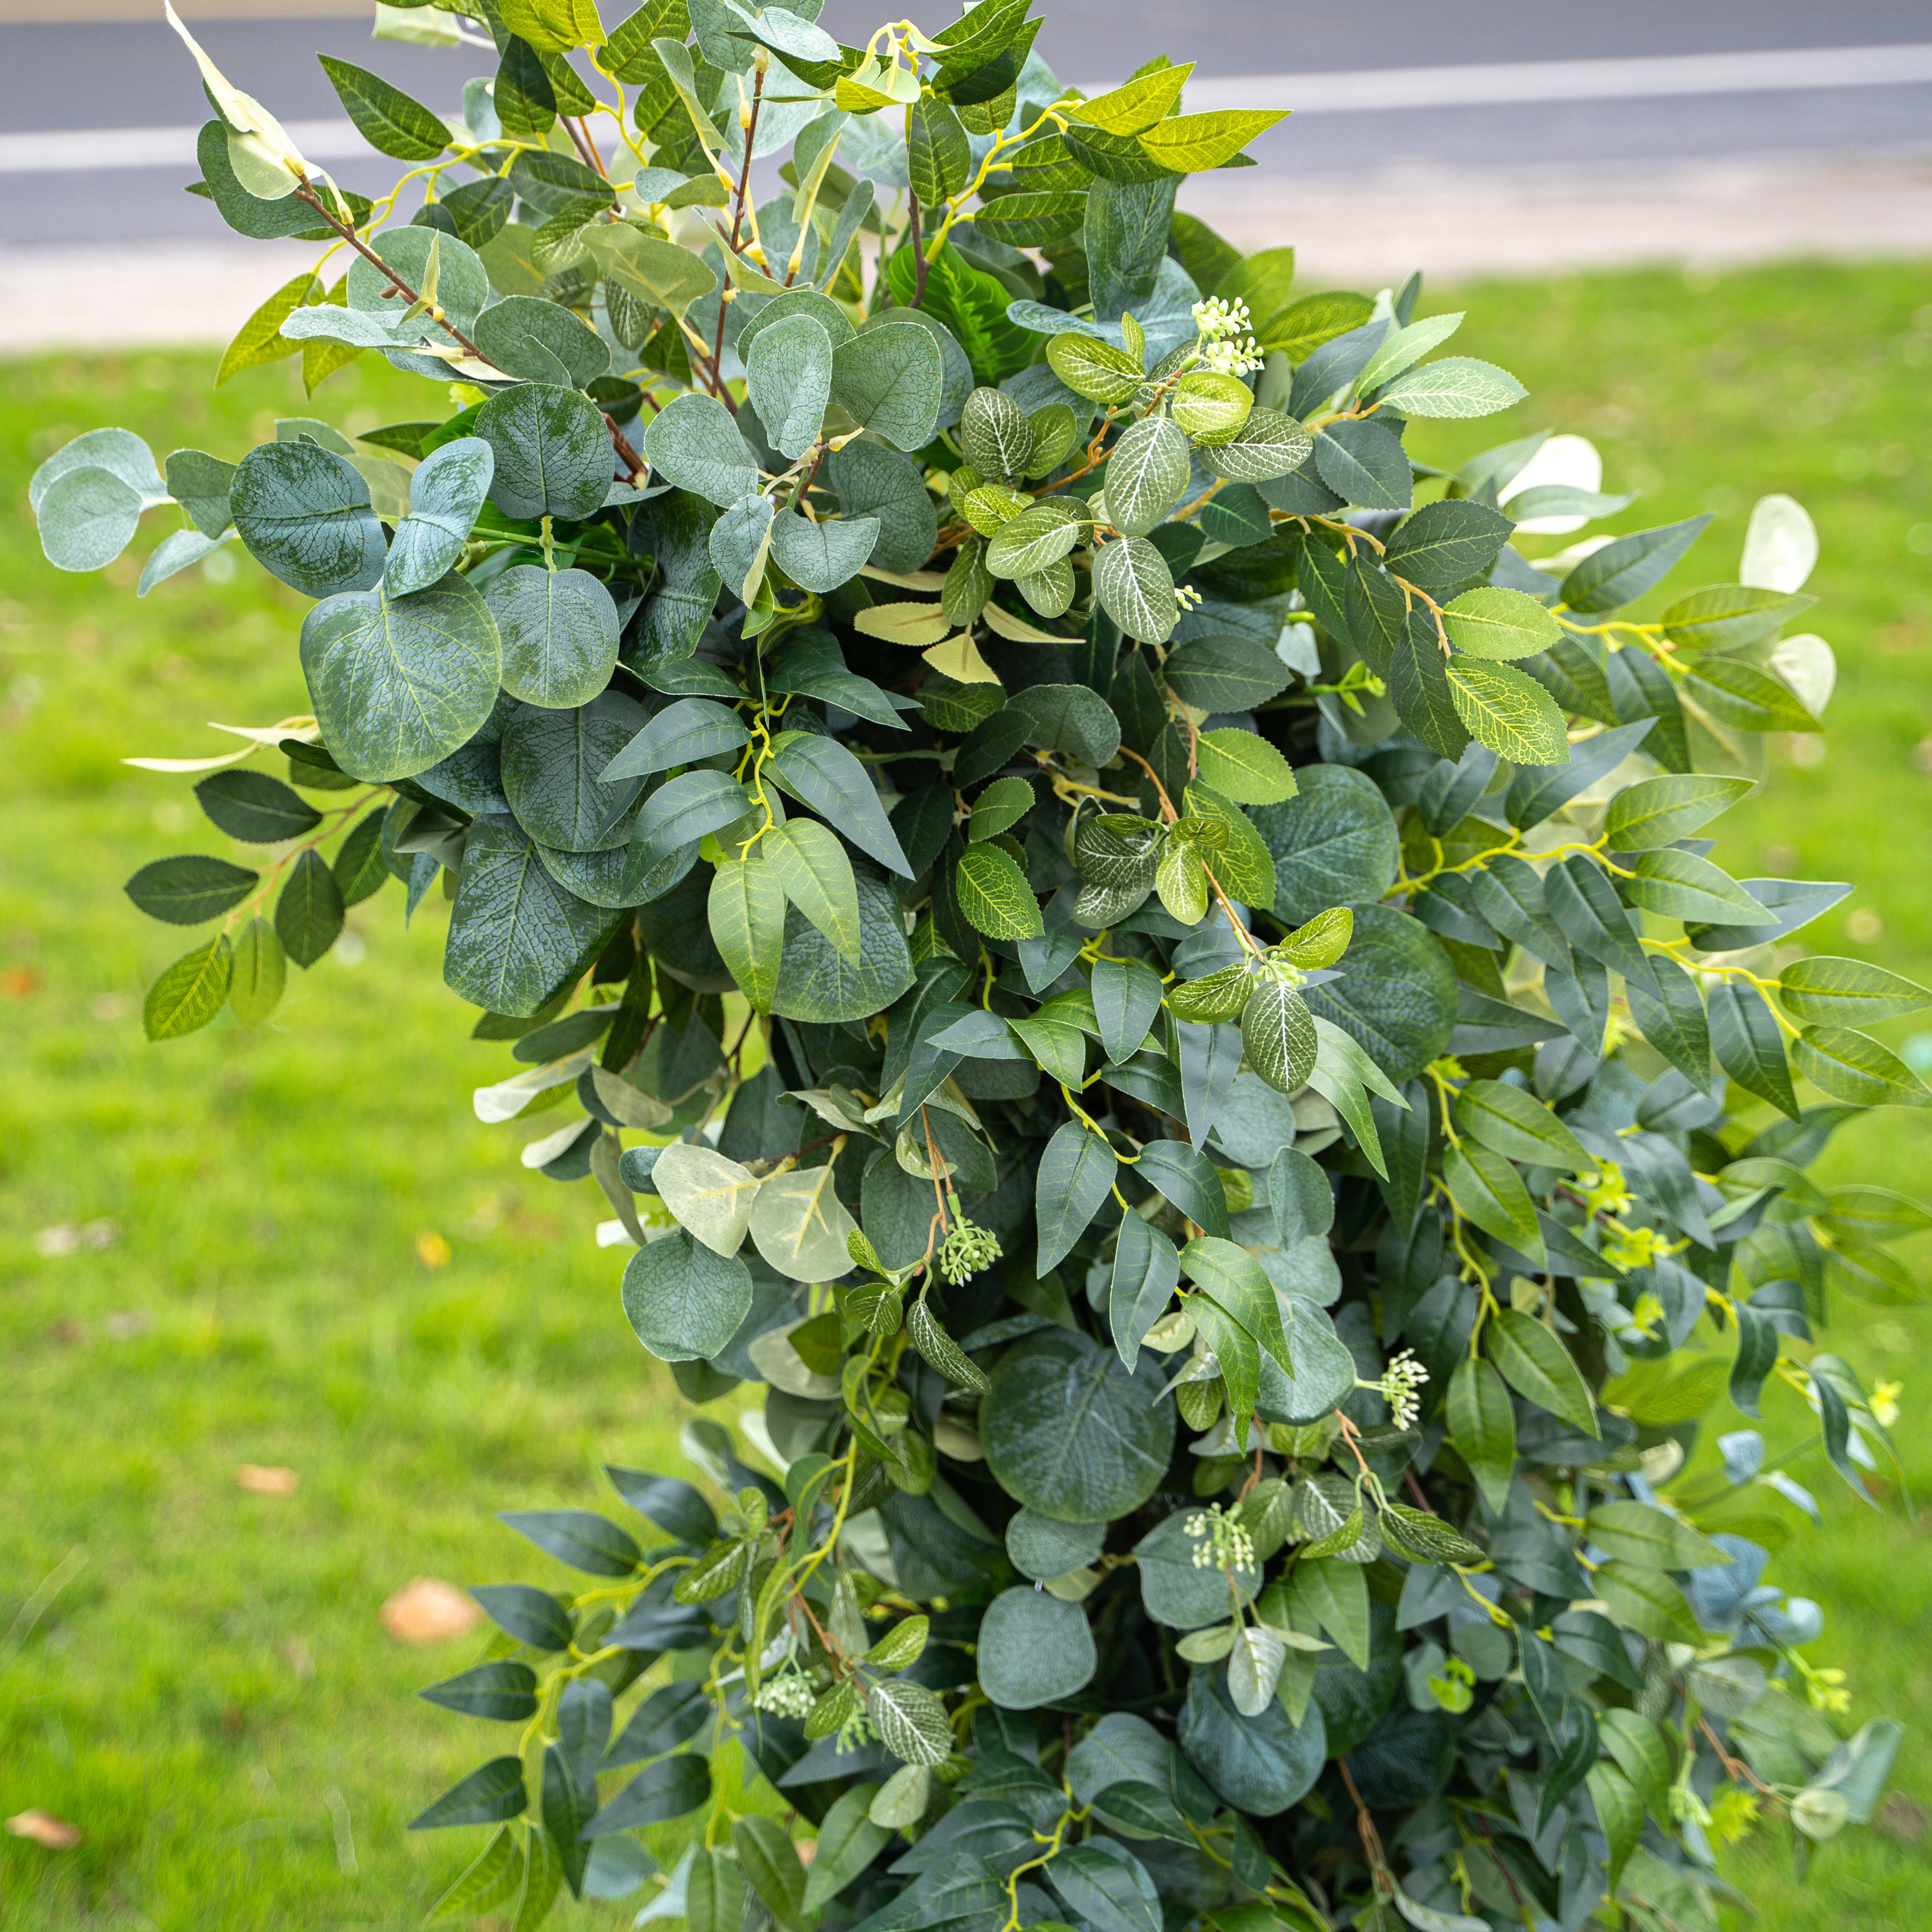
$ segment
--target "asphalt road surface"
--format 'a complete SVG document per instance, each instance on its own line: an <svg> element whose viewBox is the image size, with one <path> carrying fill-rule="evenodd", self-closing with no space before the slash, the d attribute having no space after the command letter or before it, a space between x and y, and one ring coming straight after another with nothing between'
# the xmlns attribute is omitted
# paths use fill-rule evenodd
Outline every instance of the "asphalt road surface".
<svg viewBox="0 0 1932 1932"><path fill-rule="evenodd" d="M1345 10L1276 0L1192 0L1179 9L1130 0L1042 0L1039 50L1063 77L1078 83L1115 80L1157 52L1196 60L1198 75L1218 81L1211 104L1303 107L1254 146L1262 176L1333 190L1337 178L1480 169L1637 168L1722 158L1932 155L1932 10L1923 0L1849 0L1827 10L1803 0L1600 0L1588 7L1539 0L1358 0ZM0 246L218 239L226 232L208 204L182 191L196 170L160 141L124 166L74 168L73 148L30 138L102 130L191 128L208 116L191 62L164 23L67 22L0 26ZM494 67L482 50L432 50L370 40L364 16L200 22L196 31L227 74L286 121L340 122L342 111L313 56L326 51L376 70L439 110L455 106L463 79ZM1916 67L1843 52L1834 61L1683 64L1687 57L1900 47L1916 50ZM1456 78L1412 70L1501 65L1512 70L1478 104L1456 105ZM878 10L856 0L826 0L823 23L845 39L870 32ZM353 154L330 164L350 187L386 187L395 164ZM604 0L608 19L621 18L625 0Z"/></svg>

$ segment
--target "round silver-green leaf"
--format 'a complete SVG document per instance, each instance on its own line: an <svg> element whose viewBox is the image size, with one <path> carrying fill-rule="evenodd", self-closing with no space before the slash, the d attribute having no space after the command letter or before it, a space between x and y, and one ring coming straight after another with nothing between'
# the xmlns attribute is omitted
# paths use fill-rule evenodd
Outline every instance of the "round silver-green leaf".
<svg viewBox="0 0 1932 1932"><path fill-rule="evenodd" d="M845 518L874 518L879 526L869 561L883 568L906 573L920 568L932 554L938 530L937 511L917 468L908 459L880 444L861 440L831 454L826 468Z"/></svg>
<svg viewBox="0 0 1932 1932"><path fill-rule="evenodd" d="M1150 1358L1131 1374L1112 1350L1103 1350L1083 1334L1057 1330L1024 1340L996 1367L980 1411L980 1430L991 1471L1010 1495L1044 1516L1073 1522L1106 1522L1124 1515L1148 1499L1165 1474L1172 1450L1177 1417L1172 1398L1158 1397L1164 1377Z"/></svg>
<svg viewBox="0 0 1932 1932"><path fill-rule="evenodd" d="M835 351L832 397L856 421L904 451L922 448L932 437L944 392L944 364L940 349L932 335L918 325L902 322L873 328L857 335Z"/></svg>
<svg viewBox="0 0 1932 1932"><path fill-rule="evenodd" d="M854 578L869 559L880 532L878 520L868 517L817 524L788 510L774 518L771 531L771 554L780 568L803 590L818 593L829 592Z"/></svg>
<svg viewBox="0 0 1932 1932"><path fill-rule="evenodd" d="M673 1362L709 1359L725 1348L751 1309L754 1286L748 1268L740 1259L719 1256L681 1228L635 1252L626 1267L621 1293L626 1315L640 1342L658 1359Z"/></svg>
<svg viewBox="0 0 1932 1932"><path fill-rule="evenodd" d="M249 452L238 466L230 490L230 507L237 530L251 555L274 575L305 595L321 598L370 589L381 579L386 556L384 532L372 507L368 484L350 462L311 442L264 443Z"/></svg>
<svg viewBox="0 0 1932 1932"><path fill-rule="evenodd" d="M423 772L469 741L492 713L500 683L500 652L496 625L482 595L462 577L452 574L429 589L399 599L368 590L328 597L309 611L301 633L300 659L325 743L341 770L365 782L386 782Z"/></svg>
<svg viewBox="0 0 1932 1932"><path fill-rule="evenodd" d="M644 452L656 476L720 507L732 504L758 488L758 460L723 404L712 397L688 394L674 398L652 420L645 433Z"/></svg>
<svg viewBox="0 0 1932 1932"><path fill-rule="evenodd" d="M119 556L136 532L144 503L141 494L121 477L104 467L91 466L68 470L54 479L36 506L44 554L58 569L79 572L101 568Z"/></svg>
<svg viewBox="0 0 1932 1932"><path fill-rule="evenodd" d="M574 568L552 572L533 566L516 566L491 583L485 597L499 628L502 654L501 680L503 688L525 703L548 709L566 709L586 704L605 688L616 662L620 629L616 608L606 586L590 572Z"/></svg>
<svg viewBox="0 0 1932 1932"><path fill-rule="evenodd" d="M976 1646L980 1685L995 1706L1010 1709L1033 1709L1059 1701L1080 1690L1091 1680L1098 1662L1096 1648L1083 1607L1024 1586L1004 1591L988 1608L981 1622Z"/></svg>
<svg viewBox="0 0 1932 1932"><path fill-rule="evenodd" d="M479 410L475 428L494 452L495 466L489 495L508 518L532 520L547 514L570 520L585 520L602 507L615 474L608 430L597 407L574 388L554 383L530 383L494 397Z"/></svg>

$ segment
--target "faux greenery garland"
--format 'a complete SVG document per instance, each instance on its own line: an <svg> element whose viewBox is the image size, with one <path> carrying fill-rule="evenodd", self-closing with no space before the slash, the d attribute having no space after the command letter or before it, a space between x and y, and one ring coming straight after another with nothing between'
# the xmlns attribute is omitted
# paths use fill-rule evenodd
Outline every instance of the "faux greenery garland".
<svg viewBox="0 0 1932 1932"><path fill-rule="evenodd" d="M1085 101L1032 58L1028 0L985 0L937 36L900 22L845 49L798 10L653 0L606 36L591 0L386 8L380 32L493 49L450 122L359 68L325 62L357 125L412 172L377 205L341 192L208 62L200 191L242 232L329 245L236 339L222 374L299 351L309 387L366 352L431 379L455 410L352 438L302 418L236 463L96 430L44 465L31 494L52 560L97 568L166 500L186 516L148 562L142 592L231 538L315 602L300 644L315 715L256 733L290 781L224 759L196 791L215 826L270 860L166 859L129 884L144 911L220 931L161 975L146 1009L153 1036L262 1019L388 878L453 894L445 976L520 1067L475 1096L486 1120L565 1110L524 1162L610 1197L631 1325L694 1402L764 1384L742 1424L766 1474L707 1417L685 1439L726 1507L677 1478L612 1469L630 1526L574 1510L506 1520L593 1582L573 1595L507 1583L477 1592L499 1631L490 1660L424 1694L514 1738L416 1822L490 1832L434 1916L542 1920L565 1885L706 1931L1328 1928L1711 1927L1716 1842L1779 1812L1805 1847L1872 1813L1901 1727L1837 1733L1841 1675L1807 1660L1820 1615L1762 1580L1778 1504L1815 1504L1747 1428L1684 1474L1702 1415L1789 1390L1862 1500L1890 1409L1813 1339L1836 1292L1882 1300L1911 1288L1883 1243L1932 1217L1876 1188L1820 1189L1803 1172L1845 1118L1932 1096L1863 1026L1932 998L1894 975L1786 944L1848 888L1725 874L1699 833L1752 785L1764 731L1816 731L1832 659L1816 638L1784 638L1815 546L1795 504L1760 505L1742 575L1630 620L1707 520L1592 541L1537 566L1509 539L1625 506L1555 473L1537 436L1436 471L1404 448L1410 419L1490 413L1522 393L1400 295L1291 294L1292 251L1241 256L1173 202L1182 174L1231 165L1274 114L1180 112L1188 68L1162 62ZM782 190L754 206L750 160L790 148Z"/></svg>

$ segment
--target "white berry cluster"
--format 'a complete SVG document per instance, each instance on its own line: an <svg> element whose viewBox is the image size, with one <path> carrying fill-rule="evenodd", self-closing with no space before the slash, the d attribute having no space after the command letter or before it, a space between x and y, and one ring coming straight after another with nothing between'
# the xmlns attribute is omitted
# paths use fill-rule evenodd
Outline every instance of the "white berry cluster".
<svg viewBox="0 0 1932 1932"><path fill-rule="evenodd" d="M1390 1407L1394 1425L1405 1430L1412 1425L1420 1413L1419 1390L1430 1379L1427 1372L1411 1351L1405 1348L1388 1363L1378 1386L1381 1394Z"/></svg>
<svg viewBox="0 0 1932 1932"><path fill-rule="evenodd" d="M1183 1525L1187 1535L1198 1544L1192 1557L1193 1568L1217 1570L1254 1568L1256 1558L1252 1540L1247 1530L1232 1515L1224 1514L1218 1503L1189 1516Z"/></svg>
<svg viewBox="0 0 1932 1932"><path fill-rule="evenodd" d="M752 1700L758 1708L784 1718L799 1719L807 1714L817 1698L808 1681L802 1675L789 1672L766 1678Z"/></svg>
<svg viewBox="0 0 1932 1932"><path fill-rule="evenodd" d="M1251 318L1245 302L1238 299L1232 302L1216 296L1195 303L1191 313L1203 339L1200 353L1208 368L1218 373L1240 375L1263 368L1264 359L1258 344L1251 332Z"/></svg>

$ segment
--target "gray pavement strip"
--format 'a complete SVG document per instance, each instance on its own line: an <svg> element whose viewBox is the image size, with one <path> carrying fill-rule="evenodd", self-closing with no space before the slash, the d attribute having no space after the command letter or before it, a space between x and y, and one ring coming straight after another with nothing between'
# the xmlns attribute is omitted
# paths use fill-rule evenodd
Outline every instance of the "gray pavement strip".
<svg viewBox="0 0 1932 1932"><path fill-rule="evenodd" d="M1932 159L1864 160L1810 157L1634 168L1514 170L1420 168L1370 180L1292 182L1253 170L1195 178L1183 192L1183 203L1246 249L1288 242L1296 245L1300 286L1378 289L1420 266L1432 287L1482 276L1541 278L1577 269L1657 263L1712 268L1794 258L1922 258L1932 254ZM269 295L314 262L312 245L211 242L0 249L0 356L224 344Z"/></svg>
<svg viewBox="0 0 1932 1932"><path fill-rule="evenodd" d="M1298 115L1407 110L1907 86L1932 82L1932 44L1905 44L1576 60L1486 63L1190 79L1186 97L1191 111L1214 111L1282 100ZM191 164L194 154L194 126L62 130L0 134L0 174L72 172ZM298 148L316 160L362 157L367 146L347 118L294 120L285 124Z"/></svg>

